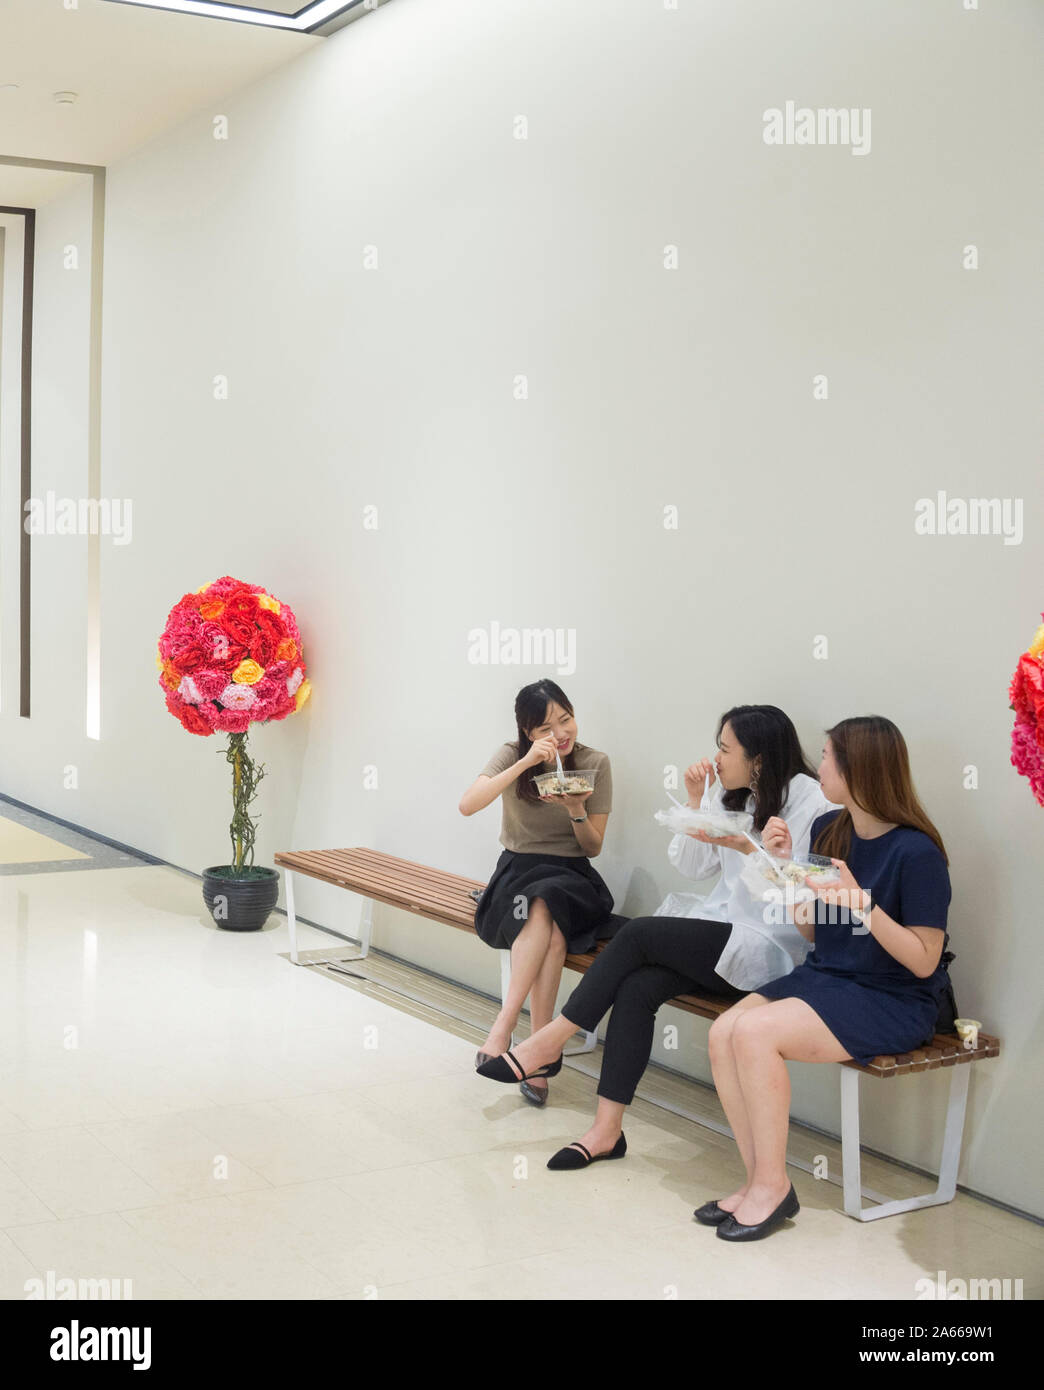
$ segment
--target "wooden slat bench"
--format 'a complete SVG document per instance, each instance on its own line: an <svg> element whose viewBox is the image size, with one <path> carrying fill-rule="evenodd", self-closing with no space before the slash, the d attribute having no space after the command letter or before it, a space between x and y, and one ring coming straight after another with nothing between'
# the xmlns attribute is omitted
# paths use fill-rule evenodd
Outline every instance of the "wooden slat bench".
<svg viewBox="0 0 1044 1390"><path fill-rule="evenodd" d="M999 1056L999 1039L980 1033L977 1049L967 1050L957 1035L935 1035L931 1044L904 1055L875 1057L867 1066L852 1062L841 1063L843 1206L850 1216L866 1221L916 1208L948 1202L955 1194L971 1062ZM859 1100L860 1073L885 1079L946 1068L952 1071L938 1186L931 1194L889 1202L868 1191L878 1204L864 1210L860 1175ZM364 909L360 928L361 952L350 959L365 959L371 944L373 902L379 902L458 929L474 932L475 901L469 894L486 886L482 882L364 848L276 852L274 862L284 869L291 962L299 964L292 874L297 873L348 889L364 898ZM712 1021L730 1006L730 1001L682 994L669 1001L672 1006ZM565 957L565 966L582 974L589 968L598 951ZM503 998L510 976L510 951L501 951ZM727 1128L711 1125L728 1135ZM699 1124L708 1122L691 1115Z"/></svg>

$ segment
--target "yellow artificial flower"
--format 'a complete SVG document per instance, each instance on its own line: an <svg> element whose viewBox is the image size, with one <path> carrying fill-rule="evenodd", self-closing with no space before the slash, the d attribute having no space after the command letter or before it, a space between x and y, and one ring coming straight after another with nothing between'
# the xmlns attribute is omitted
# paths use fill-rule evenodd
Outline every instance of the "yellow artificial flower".
<svg viewBox="0 0 1044 1390"><path fill-rule="evenodd" d="M157 651L156 659L156 664L158 669L162 670L164 664L163 659L161 654Z"/></svg>
<svg viewBox="0 0 1044 1390"><path fill-rule="evenodd" d="M1044 623L1038 629L1034 639L1028 650L1028 654L1033 657L1040 659L1044 656Z"/></svg>
<svg viewBox="0 0 1044 1390"><path fill-rule="evenodd" d="M194 592L198 594L203 592L210 587L209 583L205 583L198 588Z"/></svg>
<svg viewBox="0 0 1044 1390"><path fill-rule="evenodd" d="M278 615L282 607L280 603L271 596L266 593L260 593L257 597L259 607L267 609Z"/></svg>
<svg viewBox="0 0 1044 1390"><path fill-rule="evenodd" d="M247 658L240 662L231 675L231 681L238 683L252 685L258 682L264 676L264 668L252 659Z"/></svg>
<svg viewBox="0 0 1044 1390"><path fill-rule="evenodd" d="M296 697L295 712L300 710L311 694L311 682L306 678L296 692Z"/></svg>

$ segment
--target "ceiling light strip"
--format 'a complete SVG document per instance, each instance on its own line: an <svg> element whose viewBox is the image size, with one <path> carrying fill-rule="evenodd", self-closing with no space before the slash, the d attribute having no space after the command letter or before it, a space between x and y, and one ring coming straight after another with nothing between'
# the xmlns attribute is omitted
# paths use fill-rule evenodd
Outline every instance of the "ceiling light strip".
<svg viewBox="0 0 1044 1390"><path fill-rule="evenodd" d="M246 6L222 3L217 0L115 0L115 2L194 15L249 23L304 33L360 4L364 0L318 0L292 15Z"/></svg>

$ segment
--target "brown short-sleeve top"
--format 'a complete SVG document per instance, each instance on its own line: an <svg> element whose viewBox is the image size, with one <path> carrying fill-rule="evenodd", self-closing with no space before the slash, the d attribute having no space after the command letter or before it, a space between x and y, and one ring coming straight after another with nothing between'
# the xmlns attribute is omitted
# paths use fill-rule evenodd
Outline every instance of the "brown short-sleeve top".
<svg viewBox="0 0 1044 1390"><path fill-rule="evenodd" d="M584 857L585 852L577 842L567 808L563 805L521 799L517 794L516 783L511 783L501 795L502 819L500 842L507 849L517 853L544 854L566 857ZM610 762L607 754L576 743L573 760L577 771L590 770L595 773L594 791L584 804L588 814L610 813L612 806L612 780ZM481 774L492 778L519 761L517 743L504 743L482 770ZM555 769L552 763L526 768L520 776L532 777Z"/></svg>

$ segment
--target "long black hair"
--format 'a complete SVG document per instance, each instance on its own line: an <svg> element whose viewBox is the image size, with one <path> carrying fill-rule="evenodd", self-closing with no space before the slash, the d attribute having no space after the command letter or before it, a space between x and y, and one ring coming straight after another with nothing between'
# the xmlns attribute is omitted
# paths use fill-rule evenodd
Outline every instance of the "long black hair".
<svg viewBox="0 0 1044 1390"><path fill-rule="evenodd" d="M726 722L749 760L760 759L753 788L737 788L723 792L722 804L729 811L745 810L750 790L755 795L754 826L759 833L771 817L778 816L786 799L789 783L794 776L803 773L817 780L817 774L804 754L794 724L783 711L772 705L745 705L732 708L721 715L715 741L719 741Z"/></svg>
<svg viewBox="0 0 1044 1390"><path fill-rule="evenodd" d="M548 708L552 702L556 703L570 715L574 715L574 708L562 689L550 679L543 679L524 687L517 694L514 707L517 730L517 746L519 759L524 757L534 745L528 731L539 727L546 721ZM525 773L516 780L516 794L521 800L538 801L539 797L533 777L537 769ZM562 759L563 770L575 770L574 754L580 744L574 744L568 755Z"/></svg>

